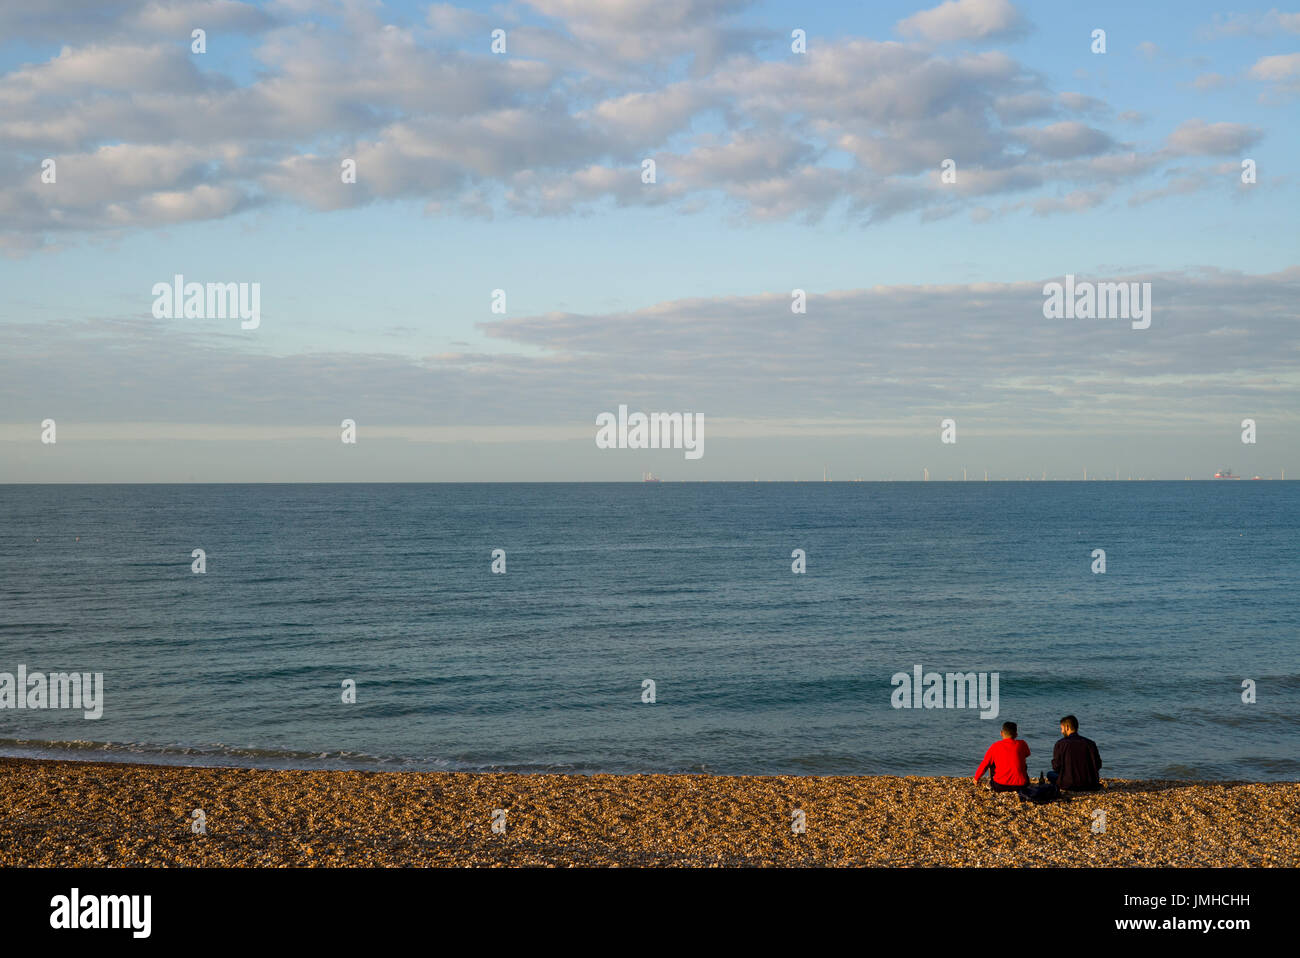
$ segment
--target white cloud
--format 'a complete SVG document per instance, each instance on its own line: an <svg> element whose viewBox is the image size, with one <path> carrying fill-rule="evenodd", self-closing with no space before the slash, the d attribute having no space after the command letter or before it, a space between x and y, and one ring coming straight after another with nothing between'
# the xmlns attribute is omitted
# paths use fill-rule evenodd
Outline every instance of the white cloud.
<svg viewBox="0 0 1300 958"><path fill-rule="evenodd" d="M739 49L745 32L726 27L728 18L751 4L753 0L527 0L528 4L542 13L558 20L578 40L624 60L635 62L691 53L710 63L727 50Z"/></svg>
<svg viewBox="0 0 1300 958"><path fill-rule="evenodd" d="M872 409L877 417L912 415L938 396L977 395L986 422L1021 423L1029 410L1052 410L1054 425L1101 433L1132 415L1133 402L1173 404L1202 397L1206 377L1224 377L1214 391L1215 408L1245 405L1258 415L1295 416L1297 381L1293 358L1300 342L1293 305L1300 292L1300 267L1262 276L1220 270L1089 274L1074 266L1084 280L1151 281L1155 306L1152 329L1138 334L1126 322L1048 321L1042 317L1042 284L1059 276L1007 283L900 285L831 291L809 290L809 315L792 336L788 291L667 301L629 312L549 313L481 323L480 330L502 345L528 347L527 355L507 350L415 357L378 353L272 355L249 347L243 338L150 319L20 322L0 324L0 403L6 422L37 422L47 415L49 397L57 396L63 422L258 423L265 427L322 426L322 409L348 408L374 426L558 425L591 419L595 397L615 395L757 422L842 417L844 408ZM1100 199L1086 192L1039 205L1039 214L1091 206ZM1116 401L1110 416L1097 409L1091 383L1104 368L1107 394ZM267 403L267 383L275 383L273 416ZM1251 379L1272 379L1268 390L1247 385Z"/></svg>
<svg viewBox="0 0 1300 958"><path fill-rule="evenodd" d="M1053 190L1044 206L1063 208L1056 196L1089 196L1102 181L1112 188L1147 175L1161 156L1222 151L1258 135L1233 126L1179 127L1168 149L1107 167L1091 163L1124 149L1102 125L1115 111L1100 97L1050 89L1042 76L1002 51L942 53L912 43L821 37L806 56L765 59L743 49L740 2L536 0L549 25L509 23L510 57L458 48L436 29L480 30L489 16L441 4L426 13L429 27L392 24L379 4L276 3L267 8L276 19L256 40L257 71L238 78L223 73L220 57L200 70L183 39L125 39L124 24L149 22L163 27L200 13L227 27L254 30L262 25L245 4L199 0L177 4L121 3L100 38L0 75L0 206L6 250L40 249L55 235L220 217L259 205L287 201L329 211L384 200L411 199L428 211L490 216L494 207L540 216L572 214L605 202L701 208L720 201L740 219L815 219L835 211L864 224L911 212L930 218L950 216L981 196ZM911 29L978 39L1024 26L1010 4L962 2L925 10ZM56 188L43 188L35 174L44 157L56 158L65 172ZM635 173L646 156L660 163L657 188L645 191ZM711 51L730 54L668 69L660 58ZM34 5L3 14L36 30L46 16ZM958 163L959 181L940 191L935 171L949 157ZM358 162L358 183L341 184L338 165L345 156ZM1259 67L1271 77L1286 73L1279 64ZM625 50L617 33L637 35Z"/></svg>
<svg viewBox="0 0 1300 958"><path fill-rule="evenodd" d="M171 0L162 3L155 0L134 13L124 21L132 27L156 33L187 37L194 28L202 28L210 34L223 32L240 33L255 33L269 28L275 24L274 18L252 4L229 0Z"/></svg>
<svg viewBox="0 0 1300 958"><path fill-rule="evenodd" d="M905 36L921 38L936 43L1005 39L1023 34L1027 28L1027 22L1013 4L1007 0L948 0L937 7L919 12L897 23L898 32Z"/></svg>
<svg viewBox="0 0 1300 958"><path fill-rule="evenodd" d="M1086 115L1099 117L1107 115L1111 112L1110 106L1103 101L1094 97L1074 92L1061 92L1056 99L1066 109L1072 112Z"/></svg>
<svg viewBox="0 0 1300 958"><path fill-rule="evenodd" d="M1211 25L1202 32L1209 36L1250 36L1269 37L1281 32L1300 33L1300 13L1290 12L1280 12L1275 8L1263 14L1251 14L1233 13L1226 16L1216 14Z"/></svg>
<svg viewBox="0 0 1300 958"><path fill-rule="evenodd" d="M194 93L203 90L207 85L184 48L177 45L106 45L95 44L80 48L63 47L55 57L41 65L24 67L5 75L0 83L0 99L11 103L19 100L28 101L37 96L60 96L122 91L139 94L163 92Z"/></svg>
<svg viewBox="0 0 1300 958"><path fill-rule="evenodd" d="M1210 124L1200 119L1193 119L1182 124L1169 135L1167 145L1171 152L1182 155L1226 155L1235 153L1259 141L1262 136L1262 130L1245 124L1224 122Z"/></svg>
<svg viewBox="0 0 1300 958"><path fill-rule="evenodd" d="M1093 155L1108 151L1114 144L1110 137L1101 131L1077 121L1065 121L1038 128L1023 127L1012 130L1013 134L1025 142L1034 150L1048 157L1062 159Z"/></svg>
<svg viewBox="0 0 1300 958"><path fill-rule="evenodd" d="M1281 81L1300 75L1300 53L1267 56L1260 59L1252 66L1249 72L1252 78L1263 81Z"/></svg>

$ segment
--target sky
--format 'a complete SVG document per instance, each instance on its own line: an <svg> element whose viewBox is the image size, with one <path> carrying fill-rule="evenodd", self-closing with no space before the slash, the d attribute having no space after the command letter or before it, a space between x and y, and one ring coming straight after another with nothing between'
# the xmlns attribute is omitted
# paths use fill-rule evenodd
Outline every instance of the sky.
<svg viewBox="0 0 1300 958"><path fill-rule="evenodd" d="M639 480L648 469L668 480L972 478L1206 478L1226 466L1243 475L1300 477L1300 270L1296 157L1300 155L1300 12L1208 2L1060 4L1003 0L802 4L737 0L547 0L494 4L199 0L10 0L0 7L0 482ZM619 409L704 415L704 453L597 447L597 416ZM1044 287L1067 277L1149 289L1149 327L1122 317L1047 317ZM188 282L258 284L260 321L159 309L155 285Z"/></svg>

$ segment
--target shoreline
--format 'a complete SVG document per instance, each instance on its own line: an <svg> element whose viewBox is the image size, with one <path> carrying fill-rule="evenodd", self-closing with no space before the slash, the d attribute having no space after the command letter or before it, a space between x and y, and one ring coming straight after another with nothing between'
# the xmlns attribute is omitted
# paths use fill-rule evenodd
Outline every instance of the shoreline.
<svg viewBox="0 0 1300 958"><path fill-rule="evenodd" d="M752 776L297 770L0 757L0 866L87 866L304 866L839 866L1300 867L1300 782L1108 781L1106 789L1039 806L974 785L969 778L902 776ZM195 809L202 809L206 834L195 834ZM794 810L802 810L805 832L794 832Z"/></svg>

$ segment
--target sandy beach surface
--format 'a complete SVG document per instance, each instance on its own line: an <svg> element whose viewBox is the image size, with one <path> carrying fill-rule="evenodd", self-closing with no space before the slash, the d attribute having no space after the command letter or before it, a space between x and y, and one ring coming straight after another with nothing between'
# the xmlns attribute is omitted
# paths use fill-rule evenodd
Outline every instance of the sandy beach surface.
<svg viewBox="0 0 1300 958"><path fill-rule="evenodd" d="M1300 783L1112 781L1104 791L1038 807L956 778L890 777L746 777L667 775L611 776L295 771L0 759L0 865L9 866L886 866L1300 866ZM206 834L196 833L194 810L201 809ZM796 810L802 810L805 832L795 832Z"/></svg>

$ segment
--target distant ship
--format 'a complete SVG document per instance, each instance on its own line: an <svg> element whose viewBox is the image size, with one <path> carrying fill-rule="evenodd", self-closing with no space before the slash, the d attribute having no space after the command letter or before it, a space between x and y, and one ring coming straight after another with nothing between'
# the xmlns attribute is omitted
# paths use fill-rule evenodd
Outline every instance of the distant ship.
<svg viewBox="0 0 1300 958"><path fill-rule="evenodd" d="M654 483L658 483L662 481L659 477L654 476L654 473L643 473L643 482Z"/></svg>
<svg viewBox="0 0 1300 958"><path fill-rule="evenodd" d="M1214 479L1240 479L1241 477L1232 473L1230 468L1215 473Z"/></svg>

